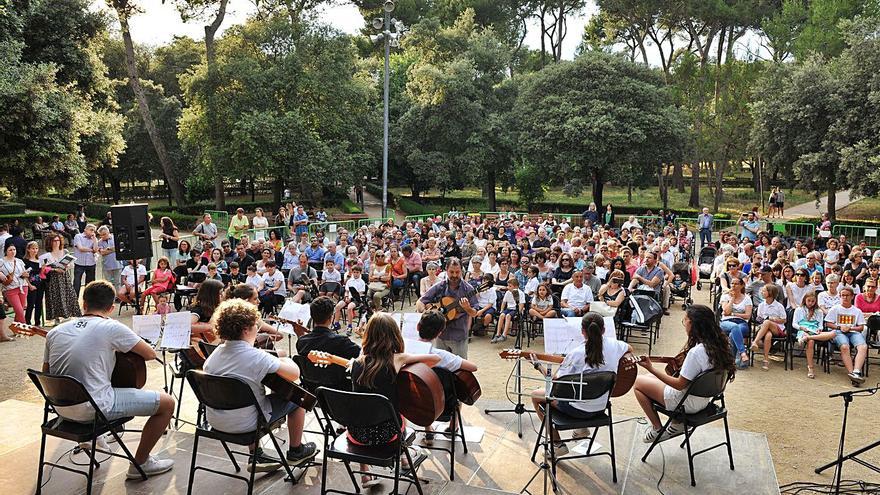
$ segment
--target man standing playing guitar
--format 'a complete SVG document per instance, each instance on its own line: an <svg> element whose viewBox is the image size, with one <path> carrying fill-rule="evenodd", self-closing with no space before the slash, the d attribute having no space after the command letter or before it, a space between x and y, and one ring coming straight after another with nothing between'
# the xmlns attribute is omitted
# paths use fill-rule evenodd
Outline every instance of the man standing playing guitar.
<svg viewBox="0 0 880 495"><path fill-rule="evenodd" d="M112 388L111 378L116 361L116 353L132 352L147 360L155 360L156 354L153 348L123 324L110 318L114 309L115 288L108 281L94 281L87 285L83 293L83 316L64 323L47 333L43 371L53 374L71 376L81 382L108 420L131 416L148 416L134 458L146 475L151 476L169 471L173 466L173 460L151 456L150 452L168 427L175 405L173 398L168 393L134 388ZM58 413L66 419L77 422L89 423L94 420L94 412L89 403L56 408ZM140 478L140 474L132 464L126 476L131 479Z"/></svg>
<svg viewBox="0 0 880 495"><path fill-rule="evenodd" d="M446 263L447 269L447 279L433 286L424 293L417 303L417 311L424 312L426 304L439 302L444 297L451 297L458 302L458 307L461 311L456 311L453 319L447 312L447 326L435 341L436 348L448 351L467 360L468 344L467 338L472 319L478 313L474 308L477 304L477 297L474 288L462 279L462 266L460 260L456 258L449 258Z"/></svg>

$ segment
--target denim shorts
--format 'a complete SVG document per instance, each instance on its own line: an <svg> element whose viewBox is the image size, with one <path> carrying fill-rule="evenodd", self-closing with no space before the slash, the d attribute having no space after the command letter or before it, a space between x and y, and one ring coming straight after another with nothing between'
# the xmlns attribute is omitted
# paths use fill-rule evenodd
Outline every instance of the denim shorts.
<svg viewBox="0 0 880 495"><path fill-rule="evenodd" d="M502 311L502 314L507 315L511 315L516 313L517 311L518 310L514 309L507 308Z"/></svg>
<svg viewBox="0 0 880 495"><path fill-rule="evenodd" d="M123 417L138 416L152 416L158 411L160 400L159 392L150 390L145 390L129 388L123 389L114 389L115 393L115 399L112 408L106 416L109 421Z"/></svg>
<svg viewBox="0 0 880 495"><path fill-rule="evenodd" d="M566 415L581 419L589 419L600 416L604 413L604 410L593 412L587 412L573 406L570 401L560 400L555 401L555 408L559 411Z"/></svg>
<svg viewBox="0 0 880 495"><path fill-rule="evenodd" d="M866 345L866 341L865 338L861 332L851 332L845 333L835 329L835 334L834 341L837 346L840 347L848 345L852 347L856 347Z"/></svg>

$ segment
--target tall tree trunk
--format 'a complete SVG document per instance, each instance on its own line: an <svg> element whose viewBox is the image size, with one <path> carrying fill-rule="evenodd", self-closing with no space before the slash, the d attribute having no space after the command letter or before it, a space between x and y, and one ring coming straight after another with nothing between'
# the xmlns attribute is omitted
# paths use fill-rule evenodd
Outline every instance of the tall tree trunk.
<svg viewBox="0 0 880 495"><path fill-rule="evenodd" d="M721 161L716 164L715 171L715 179L714 202L714 211L719 211L720 206L723 194L723 180L728 158L723 157Z"/></svg>
<svg viewBox="0 0 880 495"><path fill-rule="evenodd" d="M700 208L700 163L695 159L691 166L691 190L688 205L693 208Z"/></svg>
<svg viewBox="0 0 880 495"><path fill-rule="evenodd" d="M663 167L662 163L658 163L657 172L659 191L660 196L662 203L662 208L667 211L668 208L668 190L665 175L663 171Z"/></svg>
<svg viewBox="0 0 880 495"><path fill-rule="evenodd" d="M250 183L251 202L255 202L255 178L251 176Z"/></svg>
<svg viewBox="0 0 880 495"><path fill-rule="evenodd" d="M205 36L206 58L208 77L209 93L208 104L206 110L208 122L212 124L216 121L216 93L217 83L215 37L225 17L228 0L220 0L216 17L210 24L204 26ZM215 205L217 210L225 210L225 193L223 176L218 169L218 164L212 164L212 168L214 172ZM213 135L216 126L212 125L209 132Z"/></svg>
<svg viewBox="0 0 880 495"><path fill-rule="evenodd" d="M828 195L827 208L830 220L833 222L836 221L836 193L837 191L835 185L829 185L828 190Z"/></svg>
<svg viewBox="0 0 880 495"><path fill-rule="evenodd" d="M486 190L487 204L489 211L496 211L496 173L494 167L490 167L487 171Z"/></svg>
<svg viewBox="0 0 880 495"><path fill-rule="evenodd" d="M672 183L678 193L685 193L685 188L683 176L683 163L677 162L673 164Z"/></svg>
<svg viewBox="0 0 880 495"><path fill-rule="evenodd" d="M243 177L242 177L239 182L239 191L238 195L241 196L245 196L247 193L248 179Z"/></svg>
<svg viewBox="0 0 880 495"><path fill-rule="evenodd" d="M111 0L112 4L118 15L125 51L125 62L131 88L138 102L139 112L144 122L145 127L155 150L172 195L178 206L185 205L185 192L183 186L179 183L172 166L170 158L152 116L148 100L139 79L134 50L134 46L130 31L128 20L132 10L127 0Z"/></svg>
<svg viewBox="0 0 880 495"><path fill-rule="evenodd" d="M603 201L604 179L599 171L594 170L591 175L591 185L592 191L593 201L597 206L597 208L603 205Z"/></svg>
<svg viewBox="0 0 880 495"><path fill-rule="evenodd" d="M273 196L272 210L277 212L279 210L281 203L282 193L284 186L284 179L279 177L274 180L272 188Z"/></svg>

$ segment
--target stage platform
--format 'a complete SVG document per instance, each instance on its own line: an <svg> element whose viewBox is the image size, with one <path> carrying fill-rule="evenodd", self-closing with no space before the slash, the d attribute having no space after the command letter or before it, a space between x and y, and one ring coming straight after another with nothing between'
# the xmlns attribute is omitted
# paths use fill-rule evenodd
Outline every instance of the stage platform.
<svg viewBox="0 0 880 495"><path fill-rule="evenodd" d="M640 441L646 427L632 419L615 425L618 483L612 483L610 459L606 456L571 461L559 465L560 494L633 494L658 493L657 484L664 494L703 494L780 493L766 437L762 434L731 430L736 470L731 471L723 448L698 456L695 461L697 487L690 487L686 453L675 440L663 443L644 464L640 459L648 446ZM469 443L469 454L463 455L459 444L456 456L455 481L449 482L448 453L432 451L418 473L429 482L423 485L426 494L446 495L519 493L537 468L528 460L536 437L537 419L524 416L524 437L518 439L515 414L485 415L482 409L510 405L491 401L479 401L477 407L464 408L465 424L484 429L480 443ZM34 494L39 450L39 426L42 416L42 406L35 404L11 400L0 403L0 453L0 483L6 494ZM174 471L144 481L126 481L127 461L115 458L105 462L97 469L93 493L106 495L127 494L186 494L193 439L191 426L167 433L160 444L159 455L176 460ZM308 468L297 486L284 481L282 471L267 475L257 475L255 495L320 494L321 468ZM43 493L71 495L85 492L85 478L62 470L46 468ZM193 493L213 495L246 493L243 482L198 471L195 477ZM199 463L217 469L233 469L219 443L205 439L199 445ZM697 450L720 441L724 434L721 428L709 426L698 430L691 441ZM65 454L74 444L49 438L47 445L47 459L69 464L71 459ZM342 465L331 462L328 479L330 487L351 491L352 485ZM603 428L596 441L604 450L608 445L607 428ZM364 493L388 493L393 486L387 482ZM123 438L133 451L136 445L137 433L127 433ZM542 479L540 475L529 487L532 493L542 493ZM402 483L401 493L416 494L415 488ZM85 454L78 454L73 460L82 463L88 462ZM322 445L318 435L307 435L310 440ZM283 429L277 437L286 440L287 432Z"/></svg>

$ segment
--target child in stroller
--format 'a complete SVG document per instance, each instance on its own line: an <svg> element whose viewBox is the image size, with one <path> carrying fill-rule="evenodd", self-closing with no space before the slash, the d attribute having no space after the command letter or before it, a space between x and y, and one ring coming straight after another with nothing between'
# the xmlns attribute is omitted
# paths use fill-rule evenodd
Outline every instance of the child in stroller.
<svg viewBox="0 0 880 495"><path fill-rule="evenodd" d="M714 262L717 255L717 248L713 245L709 244L701 249L697 260L699 273L697 283L697 289L701 291L702 285L702 280L710 280L713 269Z"/></svg>
<svg viewBox="0 0 880 495"><path fill-rule="evenodd" d="M673 278L671 286L671 295L670 304L674 304L676 297L683 298L682 309L686 309L689 305L693 303L691 295L691 286L692 276L688 263L682 262L677 262L672 265Z"/></svg>

